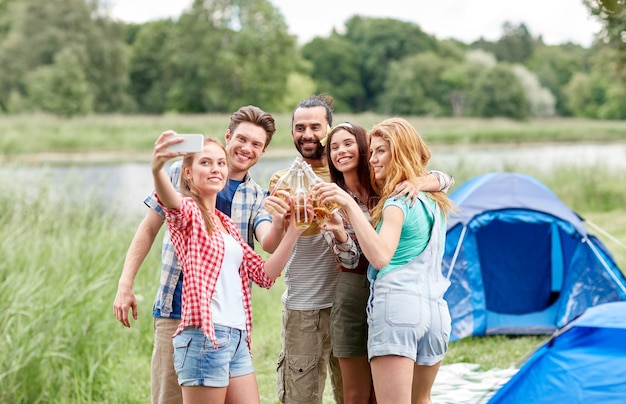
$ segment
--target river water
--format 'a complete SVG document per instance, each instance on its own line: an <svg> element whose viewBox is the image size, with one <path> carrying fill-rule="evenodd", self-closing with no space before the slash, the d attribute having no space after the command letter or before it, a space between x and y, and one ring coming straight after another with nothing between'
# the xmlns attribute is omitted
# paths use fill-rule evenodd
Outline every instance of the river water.
<svg viewBox="0 0 626 404"><path fill-rule="evenodd" d="M0 176L9 184L18 184L22 189L26 189L31 197L37 197L42 187L47 187L60 197L69 197L79 201L95 196L119 212L133 216L141 216L146 211L142 201L152 189L152 179L148 163L82 164L57 162L53 165L39 165L14 163L10 165L0 165ZM619 170L626 170L626 143L609 144L589 143L570 144L487 146L433 146L430 168L438 169L452 174L464 167L468 168L477 173L515 169L522 172L525 168L541 172L560 166L587 166L600 165ZM266 186L272 173L289 165L296 153L292 155L279 157L262 157L257 165L251 169L251 175L261 186Z"/></svg>

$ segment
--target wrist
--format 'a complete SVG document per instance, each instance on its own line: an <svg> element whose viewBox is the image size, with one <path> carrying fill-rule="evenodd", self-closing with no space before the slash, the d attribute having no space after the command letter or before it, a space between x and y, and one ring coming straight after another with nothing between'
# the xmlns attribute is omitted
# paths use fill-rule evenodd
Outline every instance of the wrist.
<svg viewBox="0 0 626 404"><path fill-rule="evenodd" d="M118 283L118 288L121 289L125 289L132 290L133 286L133 282L132 280L120 279Z"/></svg>
<svg viewBox="0 0 626 404"><path fill-rule="evenodd" d="M341 243L345 243L348 241L349 237L348 233L344 231L338 233L335 233L335 238L337 242Z"/></svg>

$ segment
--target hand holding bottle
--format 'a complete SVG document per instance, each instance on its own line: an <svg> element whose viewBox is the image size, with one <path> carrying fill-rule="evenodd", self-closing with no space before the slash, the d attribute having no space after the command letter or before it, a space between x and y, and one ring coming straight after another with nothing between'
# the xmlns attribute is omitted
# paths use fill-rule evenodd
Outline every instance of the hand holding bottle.
<svg viewBox="0 0 626 404"><path fill-rule="evenodd" d="M316 175L310 165L305 162L301 165L307 182L308 192L313 195L312 202L315 216L314 219L321 225L330 219L333 214L339 209L339 205L331 201L329 201L322 203L316 195L314 191L315 186L318 184L327 183L322 179Z"/></svg>
<svg viewBox="0 0 626 404"><path fill-rule="evenodd" d="M283 190L279 190L265 199L265 207L267 211L271 213L272 217L272 223L276 223L278 225L282 225L291 218L291 209L290 205L291 199L289 192Z"/></svg>
<svg viewBox="0 0 626 404"><path fill-rule="evenodd" d="M323 183L316 184L313 188L313 198L317 200L320 205L336 207L333 211L334 214L339 208L344 208L352 204L356 204L353 197L348 194L345 190L341 189L336 183L321 182Z"/></svg>
<svg viewBox="0 0 626 404"><path fill-rule="evenodd" d="M277 179L275 183L270 183L270 194L268 199L272 202L268 204L266 199L266 209L271 213L274 213L273 209L277 208L276 204L280 205L288 208L289 198L290 195L295 186L296 176L297 172L300 168L303 161L301 156L297 156L294 160L289 168ZM285 204L281 204L275 199L270 199L271 198L280 198Z"/></svg>

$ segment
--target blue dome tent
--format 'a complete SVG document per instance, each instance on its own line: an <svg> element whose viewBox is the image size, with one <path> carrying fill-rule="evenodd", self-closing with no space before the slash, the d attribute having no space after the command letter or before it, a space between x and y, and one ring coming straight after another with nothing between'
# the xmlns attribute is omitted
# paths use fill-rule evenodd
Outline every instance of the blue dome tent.
<svg viewBox="0 0 626 404"><path fill-rule="evenodd" d="M449 303L452 319L451 341L466 337L496 334L551 334L590 307L607 302L626 300L626 279L601 241L587 231L581 218L567 206L545 185L525 174L496 172L474 177L457 188L450 196L460 210L449 217L445 252L442 271L452 282L444 297Z"/></svg>
<svg viewBox="0 0 626 404"><path fill-rule="evenodd" d="M588 309L583 314L566 325L535 351L512 378L493 395L488 404L532 403L536 404L573 403L582 403L623 404L626 400L626 302L613 302L598 305Z"/></svg>

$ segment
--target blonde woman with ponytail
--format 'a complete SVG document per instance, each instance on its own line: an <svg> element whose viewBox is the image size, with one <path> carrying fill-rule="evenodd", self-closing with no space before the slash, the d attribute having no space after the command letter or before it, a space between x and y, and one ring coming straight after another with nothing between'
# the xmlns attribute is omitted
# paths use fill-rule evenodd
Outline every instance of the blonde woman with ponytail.
<svg viewBox="0 0 626 404"><path fill-rule="evenodd" d="M283 239L266 263L243 239L235 223L226 215L216 209L217 194L223 189L228 179L228 168L225 148L215 138L206 138L201 152L186 154L170 150L170 146L178 142L174 131L165 131L155 142L151 164L157 200L164 209L171 239L184 274L181 321L173 337L174 365L182 393L184 403L225 403L228 395L228 403L259 403L260 399L250 353L250 333L252 322L250 280L265 288L272 286L286 264L301 231L290 223ZM167 161L184 155L181 171L181 193L177 192L163 168Z"/></svg>
<svg viewBox="0 0 626 404"><path fill-rule="evenodd" d="M444 192L420 192L415 205L410 200L394 198L394 188L403 181L413 181L428 174L427 165L432 154L419 134L408 121L401 118L390 118L374 126L370 132L369 150L370 176L374 190L380 199L371 210L371 223L352 197L334 184L322 184L317 187L317 195L322 202L333 201L341 205L342 212L351 223L363 253L369 262L368 275L370 294L367 307L368 327L367 353L370 363L376 399L379 404L431 403L431 389L441 362L447 352L451 323L448 307L443 297L450 283L441 273L441 264L445 246L446 216L455 207Z"/></svg>

